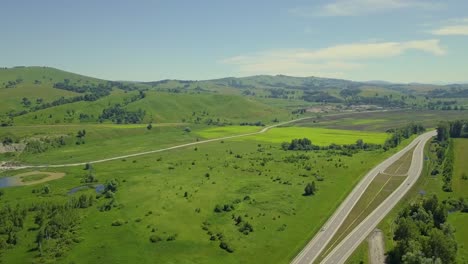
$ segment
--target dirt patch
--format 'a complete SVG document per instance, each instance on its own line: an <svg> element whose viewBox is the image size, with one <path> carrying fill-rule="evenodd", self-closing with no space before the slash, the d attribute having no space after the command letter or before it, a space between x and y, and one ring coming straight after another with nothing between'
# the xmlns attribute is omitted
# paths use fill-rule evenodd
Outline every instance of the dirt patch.
<svg viewBox="0 0 468 264"><path fill-rule="evenodd" d="M10 178L14 181L14 185L17 186L31 185L41 183L47 182L53 180L59 179L65 176L65 173L59 172L51 172L31 171L33 172L29 172L16 175ZM41 177L40 179L36 180L24 180L28 177L30 176L34 176L36 175L48 175L45 177Z"/></svg>
<svg viewBox="0 0 468 264"><path fill-rule="evenodd" d="M22 152L24 150L25 146L25 144L17 143L19 144L14 143L16 144L12 144L6 145L0 144L0 153L5 153L18 152Z"/></svg>
<svg viewBox="0 0 468 264"><path fill-rule="evenodd" d="M369 249L369 259L371 264L384 264L385 262L385 255L384 238L383 233L380 229L376 229L369 235L368 239Z"/></svg>

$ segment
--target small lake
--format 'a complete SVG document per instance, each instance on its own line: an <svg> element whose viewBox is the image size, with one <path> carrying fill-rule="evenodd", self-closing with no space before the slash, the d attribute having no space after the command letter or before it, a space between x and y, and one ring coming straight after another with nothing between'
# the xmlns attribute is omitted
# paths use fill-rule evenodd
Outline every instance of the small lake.
<svg viewBox="0 0 468 264"><path fill-rule="evenodd" d="M5 188L7 187L20 186L16 183L18 182L12 177L3 177L5 178L0 178L0 188Z"/></svg>

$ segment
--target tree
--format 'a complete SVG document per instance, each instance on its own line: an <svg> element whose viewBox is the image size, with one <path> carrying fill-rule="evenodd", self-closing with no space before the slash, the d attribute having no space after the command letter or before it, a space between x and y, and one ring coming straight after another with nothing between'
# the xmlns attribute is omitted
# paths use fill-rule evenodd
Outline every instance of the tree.
<svg viewBox="0 0 468 264"><path fill-rule="evenodd" d="M22 103L25 107L26 105L26 107L31 105L31 101L27 98L23 97L25 98L22 98Z"/></svg>
<svg viewBox="0 0 468 264"><path fill-rule="evenodd" d="M147 129L150 130L151 130L153 126L152 125L150 122L147 126Z"/></svg>
<svg viewBox="0 0 468 264"><path fill-rule="evenodd" d="M239 225L242 221L242 217L241 216L237 216L239 217L235 218L236 225Z"/></svg>
<svg viewBox="0 0 468 264"><path fill-rule="evenodd" d="M361 149L363 148L364 144L363 140L362 139L358 139L356 142L356 146Z"/></svg>
<svg viewBox="0 0 468 264"><path fill-rule="evenodd" d="M446 141L449 137L449 125L446 123L440 123L437 128L437 141L441 142Z"/></svg>
<svg viewBox="0 0 468 264"><path fill-rule="evenodd" d="M47 185L43 187L42 192L44 194L49 194L50 193L50 189L49 185Z"/></svg>
<svg viewBox="0 0 468 264"><path fill-rule="evenodd" d="M316 188L314 180L312 183L308 183L306 186L304 192L305 190L304 195L307 196L314 195L316 191Z"/></svg>
<svg viewBox="0 0 468 264"><path fill-rule="evenodd" d="M110 192L115 193L117 190L118 184L116 180L114 179L110 179L112 180L108 180L105 185L104 193Z"/></svg>
<svg viewBox="0 0 468 264"><path fill-rule="evenodd" d="M455 121L450 123L450 137L455 138L459 138L461 136L463 125L464 125L462 121L458 120Z"/></svg>
<svg viewBox="0 0 468 264"><path fill-rule="evenodd" d="M84 170L92 170L93 169L91 164L90 163L86 163L85 166Z"/></svg>
<svg viewBox="0 0 468 264"><path fill-rule="evenodd" d="M430 233L428 244L425 250L426 256L432 256L435 258L440 258L442 261L442 263L454 263L456 255L457 247L456 241L452 238L444 234L441 230L437 229L432 229Z"/></svg>
<svg viewBox="0 0 468 264"><path fill-rule="evenodd" d="M222 241L221 241L219 246L223 249L230 253L234 252L234 249L231 248L230 245L229 246L226 242Z"/></svg>

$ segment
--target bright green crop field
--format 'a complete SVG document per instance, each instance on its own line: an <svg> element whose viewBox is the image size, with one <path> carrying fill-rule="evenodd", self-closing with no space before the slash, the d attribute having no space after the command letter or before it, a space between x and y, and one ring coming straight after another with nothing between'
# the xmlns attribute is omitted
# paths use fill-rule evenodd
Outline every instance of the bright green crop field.
<svg viewBox="0 0 468 264"><path fill-rule="evenodd" d="M247 139L252 139L263 142L278 143L289 141L296 138L309 138L313 144L324 146L332 143L339 144L354 144L358 139L362 139L365 143L383 144L389 135L381 132L365 132L353 130L343 130L319 128L295 127L279 127L277 128L273 128L265 133L251 136Z"/></svg>

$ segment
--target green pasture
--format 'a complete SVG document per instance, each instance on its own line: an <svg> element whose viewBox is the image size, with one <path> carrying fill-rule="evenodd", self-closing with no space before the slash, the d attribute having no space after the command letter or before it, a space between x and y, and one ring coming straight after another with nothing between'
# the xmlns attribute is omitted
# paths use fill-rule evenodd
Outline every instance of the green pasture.
<svg viewBox="0 0 468 264"><path fill-rule="evenodd" d="M96 207L81 209L82 221L78 233L81 242L72 245L72 250L57 260L64 263L79 262L94 263L104 260L114 263L136 262L141 263L167 262L176 263L273 263L288 263L320 228L353 187L368 170L398 149L387 152L381 150L357 153L351 157L330 155L326 151L300 152L282 151L278 143L269 143L252 140L226 140L162 153L96 164L94 170L100 184L113 177L120 182L116 197L119 206L107 212L99 212ZM63 179L48 182L52 193L48 195L32 194L32 189L41 188L44 184L3 189L2 204L29 204L41 201L63 201L67 199L67 193L71 188L82 185L81 180L87 172L81 167L59 169L67 174ZM19 234L22 238L15 249L7 251L0 257L7 263L30 262L37 251L30 251L34 244L34 234L26 228ZM219 241L211 241L207 231L222 234L235 251L230 254L219 248ZM247 235L240 233L231 216L240 216L253 225L254 231ZM216 204L233 203L238 198L234 211L219 213L213 211ZM305 184L316 181L318 192L313 196L303 196ZM176 240L150 244L149 237L154 234L164 238L177 234ZM309 157L309 161L284 162L299 153ZM116 227L110 224L116 220L122 220L125 224ZM26 221L26 227L34 227L33 218ZM202 229L204 222L208 223L208 231ZM91 192L95 191L91 189L78 192ZM98 205L104 202L105 198L101 198ZM314 175L320 175L321 182Z"/></svg>
<svg viewBox="0 0 468 264"><path fill-rule="evenodd" d="M198 137L194 132L185 132L186 124L156 125L149 131L146 126L136 125L88 125L84 124L82 125L73 125L35 126L32 131L30 126L19 126L7 127L0 129L0 139L8 136L16 139L47 138L55 138L63 136L66 142L65 146L50 148L41 153L34 153L25 152L14 155L9 155L4 159L12 159L29 164L58 164L78 162L82 162L118 156L162 148L190 142L196 142ZM84 144L76 145L77 140L76 135L79 130L85 130Z"/></svg>
<svg viewBox="0 0 468 264"><path fill-rule="evenodd" d="M219 127L212 127L200 130L195 133L201 136L199 137L208 138L218 138L233 135L240 134L244 134L256 132L260 131L263 127L249 126L223 126Z"/></svg>
<svg viewBox="0 0 468 264"><path fill-rule="evenodd" d="M337 129L367 131L383 132L390 129L404 126L412 122L420 124L427 128L435 128L440 121L441 120L452 120L463 119L468 116L468 111L449 111L427 110L391 110L387 111L364 112L356 113L344 113L333 115L326 115L320 116L314 119L300 121L294 125L304 127L319 127Z"/></svg>

